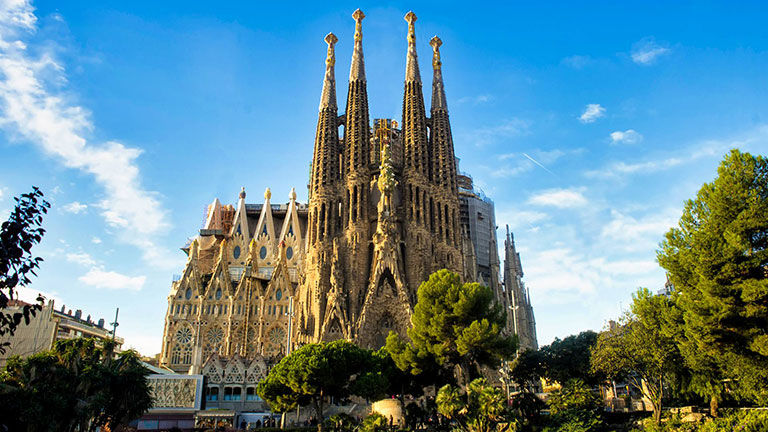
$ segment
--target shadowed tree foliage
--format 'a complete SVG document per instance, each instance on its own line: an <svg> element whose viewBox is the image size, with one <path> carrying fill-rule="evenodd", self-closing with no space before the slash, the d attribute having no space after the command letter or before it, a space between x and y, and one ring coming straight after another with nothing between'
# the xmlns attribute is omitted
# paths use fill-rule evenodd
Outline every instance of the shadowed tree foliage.
<svg viewBox="0 0 768 432"><path fill-rule="evenodd" d="M588 330L575 335L569 336L561 340L557 338L550 344L541 348L541 353L543 369L543 376L549 380L564 384L571 380L579 380L589 386L596 386L605 379L602 374L595 371L590 367L591 348L597 343L598 333Z"/></svg>
<svg viewBox="0 0 768 432"><path fill-rule="evenodd" d="M682 332L681 349L689 366L693 368L699 381L694 383L694 390L710 399L714 411L723 392L723 379L728 379L738 393L761 403L768 402L768 268L768 159L733 150L721 162L715 180L702 186L695 198L687 201L678 225L667 233L658 253L659 264L666 269L675 288L678 305L682 311Z"/></svg>
<svg viewBox="0 0 768 432"><path fill-rule="evenodd" d="M26 325L37 311L41 310L44 299L41 295L37 297L38 304L24 306L21 312L11 314L5 311L10 301L16 298L18 288L26 286L31 282L30 275L36 275L35 271L39 266L43 259L39 257L33 257L31 249L34 245L40 243L45 232L42 226L43 215L47 213L51 205L43 199L43 193L37 188L33 186L33 191L15 198L16 204L8 220L2 223L0 227L0 336L9 335L13 336L14 332L24 319ZM0 343L0 353L4 353L10 342Z"/></svg>
<svg viewBox="0 0 768 432"><path fill-rule="evenodd" d="M560 389L551 393L546 402L550 412L549 426L545 428L544 432L597 432L604 429L604 423L602 417L603 406L599 396L593 392L589 386L579 379L574 379L564 383Z"/></svg>
<svg viewBox="0 0 768 432"><path fill-rule="evenodd" d="M267 377L257 387L257 394L270 404L273 411L286 412L300 406L312 405L318 420L318 429L321 430L324 417L324 398L331 397L342 399L354 395L369 398L376 398L384 395L390 384L390 378L385 376L387 369L380 355L343 340L333 342L305 345L285 357L271 369Z"/></svg>
<svg viewBox="0 0 768 432"><path fill-rule="evenodd" d="M98 428L111 429L118 425L127 423L139 417L151 407L152 402L146 377L150 373L142 364L137 353L129 350L114 356L113 345L110 341L104 342L102 347L97 346L93 339L80 338L57 342L53 350L33 355L23 359L17 356L11 357L0 377L0 422L10 430L45 431L94 431Z"/></svg>
<svg viewBox="0 0 768 432"><path fill-rule="evenodd" d="M654 412L654 419L657 424L660 419L665 392L678 386L682 375L686 372L680 352L673 337L669 336L666 331L670 315L674 309L672 301L664 296L654 296L649 290L642 288L634 294L630 312L626 314L618 324L600 334L592 351L591 362L594 373L601 373L612 379L626 379L642 393L651 402Z"/></svg>
<svg viewBox="0 0 768 432"><path fill-rule="evenodd" d="M490 385L485 378L478 378L468 384L464 393L460 388L447 384L438 391L436 399L438 413L458 423L462 430L473 432L489 432L499 430L506 430L502 427L506 425L509 430L516 430L510 423L514 424L515 420L512 415L512 411L507 408L507 399L500 388Z"/></svg>
<svg viewBox="0 0 768 432"><path fill-rule="evenodd" d="M432 383L439 384L451 382L456 375L464 385L480 375L480 367L486 366L496 369L503 359L512 358L517 347L516 338L502 335L505 317L502 307L495 303L493 293L489 288L477 283L461 283L459 275L444 269L431 275L428 281L423 282L418 290L418 299L412 319L413 327L407 331L410 341L406 341L393 332L388 336L386 347L398 367L415 375L429 376Z"/></svg>

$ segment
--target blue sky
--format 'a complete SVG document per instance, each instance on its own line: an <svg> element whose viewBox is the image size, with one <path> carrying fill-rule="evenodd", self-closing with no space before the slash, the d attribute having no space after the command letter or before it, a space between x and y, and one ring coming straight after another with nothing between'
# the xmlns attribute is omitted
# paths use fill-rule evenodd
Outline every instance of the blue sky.
<svg viewBox="0 0 768 432"><path fill-rule="evenodd" d="M765 155L768 146L768 34L763 30L767 8L758 2L543 2L457 3L273 2L266 4L163 2L35 2L1 0L0 11L0 210L7 215L14 196L39 185L53 204L44 241L35 251L46 259L32 288L95 317L111 318L120 306L120 335L146 355L159 352L171 275L181 272L185 257L178 248L202 225L206 205L216 197L233 204L242 185L248 190L249 202L259 202L265 187L272 187L273 202L286 201L292 186L304 201L324 65L326 32L338 35L336 73L342 108L354 33L353 11L359 6L366 14L363 30L371 116L400 119L407 29L403 16L411 8L418 16L416 35L427 102L431 94L429 37L441 36L443 69L457 155L462 167L495 202L500 235L506 223L514 231L534 309L541 344L586 329L600 330L606 320L619 315L638 286L660 289L665 278L655 261L655 250L665 231L679 219L683 202L714 176L719 159L731 147Z"/></svg>

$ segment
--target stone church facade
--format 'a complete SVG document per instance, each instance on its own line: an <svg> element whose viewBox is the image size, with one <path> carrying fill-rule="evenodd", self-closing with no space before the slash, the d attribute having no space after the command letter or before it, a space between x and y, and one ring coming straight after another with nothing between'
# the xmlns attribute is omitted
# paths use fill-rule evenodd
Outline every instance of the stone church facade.
<svg viewBox="0 0 768 432"><path fill-rule="evenodd" d="M327 55L309 183L309 204L298 203L293 189L286 204L272 204L269 188L262 204L247 204L243 189L236 206L221 204L217 199L208 207L205 225L184 249L189 257L182 276L171 284L160 363L180 372L197 371L213 355L249 359L281 356L303 343L344 339L372 348L381 347L390 331L406 334L419 285L433 272L446 267L468 280L477 280L476 246L471 241L468 226L461 220L457 166L442 75L439 37L432 38L432 97L430 111L426 111L417 56L414 13L408 12L407 53L402 123L387 119L369 119L367 90L362 41L362 11L354 12L355 25L354 44L345 112L339 113L336 95L334 33L326 35ZM492 241L488 244L496 275L487 282L508 310L528 295L511 300L510 289L499 281L495 222L487 225ZM513 315L507 331L516 327ZM535 326L529 333L535 339Z"/></svg>

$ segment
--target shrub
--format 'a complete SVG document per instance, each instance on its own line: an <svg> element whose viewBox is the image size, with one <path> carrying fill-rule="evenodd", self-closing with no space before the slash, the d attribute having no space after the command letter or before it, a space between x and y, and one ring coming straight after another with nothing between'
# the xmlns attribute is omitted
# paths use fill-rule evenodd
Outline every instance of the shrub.
<svg viewBox="0 0 768 432"><path fill-rule="evenodd" d="M547 401L551 416L549 424L544 432L594 432L604 429L604 423L602 417L602 404L600 398L580 380L572 380L560 389L552 393Z"/></svg>

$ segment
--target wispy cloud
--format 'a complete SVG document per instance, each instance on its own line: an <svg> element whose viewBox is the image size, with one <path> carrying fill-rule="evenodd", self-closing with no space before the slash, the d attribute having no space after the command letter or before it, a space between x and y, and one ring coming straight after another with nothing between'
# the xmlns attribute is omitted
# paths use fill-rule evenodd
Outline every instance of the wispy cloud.
<svg viewBox="0 0 768 432"><path fill-rule="evenodd" d="M86 285L98 288L113 290L133 290L137 291L142 288L146 280L146 276L137 276L133 277L112 271L106 271L100 268L93 267L84 275L77 279Z"/></svg>
<svg viewBox="0 0 768 432"><path fill-rule="evenodd" d="M580 115L579 120L583 123L591 123L595 122L599 118L604 117L606 109L599 104L587 104L583 113Z"/></svg>
<svg viewBox="0 0 768 432"><path fill-rule="evenodd" d="M554 207L563 209L564 208L573 208L582 207L588 204L588 200L583 194L581 189L548 189L534 194L528 199L528 203L532 205Z"/></svg>
<svg viewBox="0 0 768 432"><path fill-rule="evenodd" d="M95 266L98 262L87 253L83 252L78 252L76 253L66 253L66 260L69 262L89 267Z"/></svg>
<svg viewBox="0 0 768 432"><path fill-rule="evenodd" d="M561 63L574 69L581 69L589 65L595 61L589 56L585 55L573 55L563 58Z"/></svg>
<svg viewBox="0 0 768 432"><path fill-rule="evenodd" d="M95 236L93 238L92 236L91 242L94 244L101 244L102 242L102 241L99 237Z"/></svg>
<svg viewBox="0 0 768 432"><path fill-rule="evenodd" d="M626 251L654 250L663 237L664 233L674 226L679 217L680 211L673 209L667 209L663 211L638 218L615 210L611 211L610 220L602 227L601 236Z"/></svg>
<svg viewBox="0 0 768 432"><path fill-rule="evenodd" d="M633 129L629 129L624 131L615 131L610 134L611 144L637 144L643 140L643 136L639 133Z"/></svg>
<svg viewBox="0 0 768 432"><path fill-rule="evenodd" d="M161 266L176 266L174 255L156 244L156 236L168 228L167 214L157 194L142 188L140 170L136 160L143 151L114 141L98 144L89 142L88 133L94 127L85 109L70 102L66 96L54 89L66 82L64 67L50 52L42 51L38 54L22 39L37 30L33 6L27 1L4 1L0 6L0 105L1 127L36 145L47 154L59 160L65 166L91 175L104 191L104 197L96 204L107 224L114 228L123 242L139 247L148 263Z"/></svg>
<svg viewBox="0 0 768 432"><path fill-rule="evenodd" d="M79 214L85 211L88 207L88 205L80 203L81 202L75 201L73 202L62 206L62 209L66 212L74 214Z"/></svg>
<svg viewBox="0 0 768 432"><path fill-rule="evenodd" d="M549 173L556 176L545 164L551 164L567 154L567 152L557 149L551 150L536 150L531 152L534 156L526 152L501 154L497 156L498 160L505 164L491 171L491 176L498 178L506 178L516 176L532 170L537 166ZM568 152L573 153L579 150L577 150Z"/></svg>
<svg viewBox="0 0 768 432"><path fill-rule="evenodd" d="M494 99L492 95L486 94L480 94L482 95L470 96L465 96L460 98L456 100L456 104L459 105L467 104L476 105L482 104L490 102Z"/></svg>
<svg viewBox="0 0 768 432"><path fill-rule="evenodd" d="M698 141L688 146L674 155L642 161L634 162L619 161L610 163L598 169L585 171L584 176L590 178L604 178L611 179L638 174L649 174L670 169L702 159L720 157L731 148L736 148L747 150L756 144L760 144L760 148L768 143L768 124L763 124L736 136L724 139L712 139Z"/></svg>
<svg viewBox="0 0 768 432"><path fill-rule="evenodd" d="M646 66L654 64L658 57L671 53L670 49L657 43L653 38L645 38L634 45L631 54L632 60L637 64Z"/></svg>
<svg viewBox="0 0 768 432"><path fill-rule="evenodd" d="M513 118L492 126L481 127L471 131L471 133L465 134L465 139L474 143L478 146L484 146L505 139L529 134L530 122L526 120L518 118Z"/></svg>

